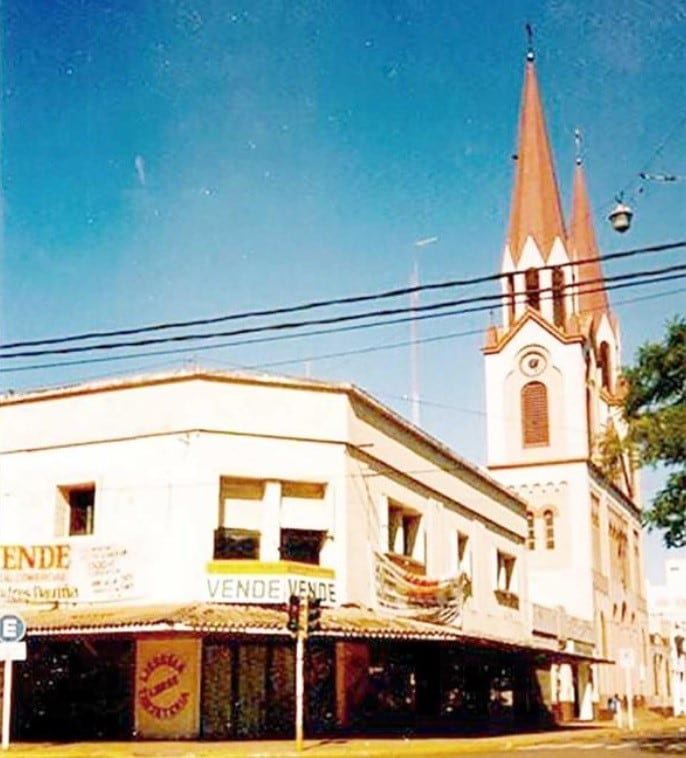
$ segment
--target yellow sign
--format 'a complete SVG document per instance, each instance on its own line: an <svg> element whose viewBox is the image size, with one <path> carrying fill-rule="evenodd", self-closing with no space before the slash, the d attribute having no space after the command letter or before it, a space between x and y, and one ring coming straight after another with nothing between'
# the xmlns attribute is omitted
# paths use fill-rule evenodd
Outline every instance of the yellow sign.
<svg viewBox="0 0 686 758"><path fill-rule="evenodd" d="M136 663L136 732L144 738L176 738L197 736L199 719L199 690L201 641L194 638L139 640L137 644Z"/></svg>
<svg viewBox="0 0 686 758"><path fill-rule="evenodd" d="M208 563L205 581L205 600L218 603L282 604L287 602L291 595L307 595L320 599L324 605L336 605L336 584L334 571L319 566L286 561L273 563L249 560L218 560Z"/></svg>

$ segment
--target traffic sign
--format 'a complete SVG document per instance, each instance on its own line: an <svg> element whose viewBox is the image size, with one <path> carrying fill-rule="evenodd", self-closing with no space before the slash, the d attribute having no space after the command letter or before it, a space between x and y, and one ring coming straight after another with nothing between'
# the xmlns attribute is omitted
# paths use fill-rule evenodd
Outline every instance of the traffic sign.
<svg viewBox="0 0 686 758"><path fill-rule="evenodd" d="M0 661L24 661L27 657L27 645L25 641L19 642L0 642Z"/></svg>
<svg viewBox="0 0 686 758"><path fill-rule="evenodd" d="M24 638L26 631L26 624L23 618L16 614L6 614L0 617L0 643L20 642Z"/></svg>

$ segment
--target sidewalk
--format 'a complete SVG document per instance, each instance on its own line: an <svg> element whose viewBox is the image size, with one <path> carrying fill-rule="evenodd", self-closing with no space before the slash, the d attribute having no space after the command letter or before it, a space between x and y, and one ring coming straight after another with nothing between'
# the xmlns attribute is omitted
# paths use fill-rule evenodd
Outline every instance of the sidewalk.
<svg viewBox="0 0 686 758"><path fill-rule="evenodd" d="M555 743L575 743L616 742L672 736L680 736L686 744L686 719L651 719L644 724L637 718L637 729L631 732L614 728L606 722L573 726L560 730L489 737L419 738L374 739L369 738L318 740L306 740L303 751L298 754L292 741L208 742L141 742L49 744L12 744L5 754L17 758L216 758L271 758L277 756L285 758L340 758L354 756L377 758L381 756L410 756L435 757L493 752L508 752L518 748Z"/></svg>

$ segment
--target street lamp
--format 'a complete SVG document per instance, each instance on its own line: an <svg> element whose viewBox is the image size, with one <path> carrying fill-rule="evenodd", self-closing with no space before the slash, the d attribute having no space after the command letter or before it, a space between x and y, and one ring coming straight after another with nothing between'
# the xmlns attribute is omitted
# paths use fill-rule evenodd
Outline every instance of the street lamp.
<svg viewBox="0 0 686 758"><path fill-rule="evenodd" d="M630 229L633 212L629 206L624 203L621 195L616 198L617 204L611 212L608 217L613 229L619 233L623 233Z"/></svg>

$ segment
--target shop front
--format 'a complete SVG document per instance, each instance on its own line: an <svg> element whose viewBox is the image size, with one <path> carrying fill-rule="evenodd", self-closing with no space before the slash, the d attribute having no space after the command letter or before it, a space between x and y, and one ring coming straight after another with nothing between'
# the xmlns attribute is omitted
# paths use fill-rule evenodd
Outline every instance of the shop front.
<svg viewBox="0 0 686 758"><path fill-rule="evenodd" d="M295 720L295 641L286 628L286 607L196 604L191 606L55 610L29 613L29 655L18 667L13 732L19 740L186 739L231 740L292 738ZM345 733L465 733L510 730L551 722L537 674L563 655L499 640L467 636L452 627L378 615L371 610L350 607L324 610L320 629L307 639L305 657L305 734L311 737Z"/></svg>

